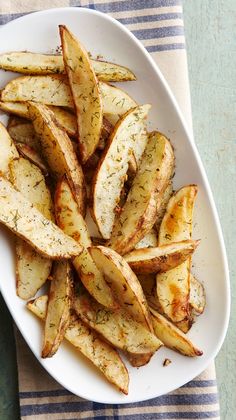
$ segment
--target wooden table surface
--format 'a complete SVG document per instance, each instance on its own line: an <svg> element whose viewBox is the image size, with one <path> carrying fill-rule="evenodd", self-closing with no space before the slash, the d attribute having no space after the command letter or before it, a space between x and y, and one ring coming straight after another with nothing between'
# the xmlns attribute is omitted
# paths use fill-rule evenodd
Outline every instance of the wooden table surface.
<svg viewBox="0 0 236 420"><path fill-rule="evenodd" d="M236 201L236 168L236 46L236 0L184 0L185 29L187 46L192 103L193 120L195 139L208 175L215 199L223 229L228 255L231 274L232 296L231 322L225 342L216 361L221 407L221 420L236 420L236 312L235 308L236 290L234 282L235 278L236 258L235 252L236 232L235 213ZM13 333L11 319L3 301L0 296L0 420L18 420L19 414L17 391L17 377Z"/></svg>

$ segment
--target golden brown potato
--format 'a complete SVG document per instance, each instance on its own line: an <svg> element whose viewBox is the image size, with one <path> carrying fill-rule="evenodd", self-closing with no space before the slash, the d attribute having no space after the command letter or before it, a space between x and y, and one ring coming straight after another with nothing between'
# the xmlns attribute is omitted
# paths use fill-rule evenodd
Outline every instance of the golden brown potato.
<svg viewBox="0 0 236 420"><path fill-rule="evenodd" d="M159 207L162 201L162 197L168 183L173 169L174 157L172 146L165 136L157 132L150 133L150 135L143 155L139 167L136 177L134 179L125 204L120 215L115 221L108 246L110 246L119 253L123 255L131 251L140 240L150 231L154 224L157 216Z"/></svg>
<svg viewBox="0 0 236 420"><path fill-rule="evenodd" d="M110 249L103 246L98 246L89 248L89 251L95 263L106 278L108 284L112 290L116 299L120 306L124 308L137 322L139 322L147 328L151 330L152 329L152 325L150 321L150 316L147 303L140 284L137 278L125 260L113 250Z"/></svg>
<svg viewBox="0 0 236 420"><path fill-rule="evenodd" d="M165 273L157 274L157 295L163 310L168 317L174 322L182 321L190 316L189 307L190 279L190 273L191 263L190 258L177 267ZM159 232L159 245L164 245L176 241L186 240L191 239L193 210L194 203L197 192L197 188L194 184L189 186L183 187L172 196L168 204L166 212L161 224Z"/></svg>
<svg viewBox="0 0 236 420"><path fill-rule="evenodd" d="M65 178L58 182L55 195L55 213L58 226L67 234L76 240L83 248L82 253L77 257L73 259L73 264L81 280L88 291L95 299L106 307L115 308L117 306L110 288L107 284L102 272L100 272L87 249L92 245L92 244L86 223L79 211L78 206L74 198L68 183Z"/></svg>
<svg viewBox="0 0 236 420"><path fill-rule="evenodd" d="M100 160L93 179L91 195L92 207L92 214L95 221L101 234L105 239L109 239L116 214L116 207L119 202L122 189L124 185L126 174L128 170L129 155L129 151L132 147L133 143L138 142L142 146L144 151L147 138L146 129L146 120L150 105L144 105L133 109L126 114L119 122L114 129L110 137L106 148Z"/></svg>
<svg viewBox="0 0 236 420"><path fill-rule="evenodd" d="M203 313L205 308L206 303L206 299L204 287L202 283L198 280L191 274L190 277L190 293L189 302L192 309L195 315L198 315Z"/></svg>
<svg viewBox="0 0 236 420"><path fill-rule="evenodd" d="M164 272L176 267L185 261L188 257L192 255L199 243L199 241L187 240L173 243L153 248L142 248L134 250L124 256L125 259L128 263L134 272L138 274L150 274L160 272Z"/></svg>
<svg viewBox="0 0 236 420"><path fill-rule="evenodd" d="M5 177L9 178L9 164L11 160L18 157L19 155L11 137L10 136L4 125L0 122L0 140L1 138L0 145L0 174L5 176Z"/></svg>
<svg viewBox="0 0 236 420"><path fill-rule="evenodd" d="M27 159L41 170L44 175L48 175L48 169L40 154L34 149L29 146L29 145L22 143L15 143L16 147L21 156Z"/></svg>
<svg viewBox="0 0 236 420"><path fill-rule="evenodd" d="M70 258L73 256L79 255L83 248L78 243L68 236L63 233L55 224L43 216L43 214L38 210L18 191L4 178L0 176L0 222L10 229L14 233L23 239L44 256L54 259L63 258Z"/></svg>
<svg viewBox="0 0 236 420"><path fill-rule="evenodd" d="M66 331L69 325L70 319L71 296L72 274L69 262L65 260L54 262L54 266L52 274L52 280L50 284L49 296L45 321L44 336L42 354L42 358L52 357L57 351L64 337Z"/></svg>
<svg viewBox="0 0 236 420"><path fill-rule="evenodd" d="M96 76L91 64L88 54L77 38L70 32L66 26L60 24L59 28L62 46L63 58L66 72L68 77L77 117L79 146L81 159L83 164L88 160L95 150L98 144L101 132L103 116L102 101Z"/></svg>
<svg viewBox="0 0 236 420"><path fill-rule="evenodd" d="M31 102L29 105L29 113L34 125L35 130L40 139L43 154L54 176L58 178L66 174L76 200L78 204L80 213L85 216L86 210L86 190L83 172L73 148L71 141L65 132L58 125L53 113L44 105Z"/></svg>
<svg viewBox="0 0 236 420"><path fill-rule="evenodd" d="M157 337L163 342L165 346L169 348L177 351L186 356L194 357L195 356L200 356L204 353L194 346L190 340L186 336L186 335L175 326L163 316L156 311L154 309L150 308L153 323L154 331Z"/></svg>
<svg viewBox="0 0 236 420"><path fill-rule="evenodd" d="M89 360L96 366L109 382L115 385L119 390L125 394L128 394L129 377L128 372L124 364L117 351L111 346L107 342L103 341L97 333L88 327L79 319L76 316L72 315L70 319L70 323L65 333L65 338ZM38 317L43 320L46 318L47 307L48 299L48 295L43 295L27 303L27 308Z"/></svg>

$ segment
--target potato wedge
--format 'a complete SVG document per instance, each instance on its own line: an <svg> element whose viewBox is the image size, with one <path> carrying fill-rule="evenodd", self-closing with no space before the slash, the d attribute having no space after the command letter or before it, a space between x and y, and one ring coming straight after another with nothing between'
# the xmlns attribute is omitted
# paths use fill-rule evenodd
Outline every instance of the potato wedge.
<svg viewBox="0 0 236 420"><path fill-rule="evenodd" d="M13 160L9 163L10 177L11 181L17 190L21 192L23 196L49 220L53 220L53 207L50 193L46 185L44 177L40 170L40 169L24 158L20 157ZM23 299L28 299L33 297L40 288L46 281L51 271L52 261L36 252L30 245L21 239L17 237L16 246L16 277L17 295Z"/></svg>
<svg viewBox="0 0 236 420"><path fill-rule="evenodd" d="M163 342L165 346L169 348L177 351L186 356L193 357L198 356L202 356L203 352L193 345L193 343L187 338L185 334L176 327L169 321L163 316L156 311L150 307L150 311L152 315L152 319L153 323L154 331L157 337Z"/></svg>
<svg viewBox="0 0 236 420"><path fill-rule="evenodd" d="M48 169L39 153L28 145L23 143L15 143L16 147L21 156L27 159L41 170L44 175L48 175Z"/></svg>
<svg viewBox="0 0 236 420"><path fill-rule="evenodd" d="M50 283L50 289L45 322L44 335L42 354L42 358L52 357L57 351L63 339L70 321L71 294L72 274L71 268L69 262L65 260L55 262L52 274L53 279Z"/></svg>
<svg viewBox="0 0 236 420"><path fill-rule="evenodd" d="M159 209L157 218L155 224L155 228L157 232L159 232L160 226L163 218L165 214L168 203L170 199L173 194L173 186L172 181L169 181L168 185L163 194L162 201Z"/></svg>
<svg viewBox="0 0 236 420"><path fill-rule="evenodd" d="M206 299L204 287L202 283L198 280L191 274L190 277L190 293L189 302L192 309L194 313L194 315L198 315L203 313L205 308L206 303Z"/></svg>
<svg viewBox="0 0 236 420"><path fill-rule="evenodd" d="M44 256L54 259L63 258L70 258L73 256L79 255L83 248L75 241L64 233L52 222L44 217L41 212L34 207L22 194L13 187L11 183L1 176L0 177L0 222L10 229L14 233L23 239Z"/></svg>
<svg viewBox="0 0 236 420"><path fill-rule="evenodd" d="M146 298L147 302L149 306L150 307L156 310L160 313L163 314L163 312L159 302L157 298L156 289L156 276L152 274L146 274L144 275L138 275L138 279L141 285Z"/></svg>
<svg viewBox="0 0 236 420"><path fill-rule="evenodd" d="M76 200L78 204L80 213L85 216L86 210L86 191L85 182L81 166L80 166L70 140L66 133L58 125L53 113L44 105L31 102L29 105L29 113L34 125L35 130L40 139L43 155L47 161L48 165L56 178L60 177L66 174Z"/></svg>
<svg viewBox="0 0 236 420"><path fill-rule="evenodd" d="M135 249L154 247L157 247L158 245L157 233L156 233L155 229L152 229L135 245Z"/></svg>
<svg viewBox="0 0 236 420"><path fill-rule="evenodd" d="M88 54L77 38L69 31L67 27L63 25L59 25L64 64L70 86L77 117L78 129L78 137L80 154L83 165L94 152L98 144L101 132L103 116L102 101L96 76L91 64Z"/></svg>
<svg viewBox="0 0 236 420"><path fill-rule="evenodd" d="M165 273L157 274L157 295L163 310L166 315L174 322L182 321L190 316L189 305L190 281L190 273L191 263L190 258L177 267ZM192 226L193 208L197 192L197 188L194 184L189 186L183 187L172 196L168 204L166 212L161 224L159 232L159 245L164 245L176 241L187 240L191 238Z"/></svg>
<svg viewBox="0 0 236 420"><path fill-rule="evenodd" d="M14 140L15 144L21 143L26 145L30 147L36 151L39 155L41 149L40 142L36 133L34 129L33 125L30 121L17 117L11 117L9 118L8 127L8 131L12 139Z"/></svg>
<svg viewBox="0 0 236 420"><path fill-rule="evenodd" d="M116 126L109 139L106 149L103 154L96 171L93 179L91 195L92 199L92 215L103 238L109 239L111 234L116 214L116 207L119 202L122 189L124 185L126 174L128 170L129 152L135 142L142 143L144 151L147 138L146 129L146 120L150 105L144 105L133 109L126 114L119 122Z"/></svg>
<svg viewBox="0 0 236 420"><path fill-rule="evenodd" d="M147 303L140 284L137 278L125 260L118 254L114 251L103 246L98 246L89 248L89 251L94 261L98 268L106 277L108 285L110 286L120 306L124 308L135 320L151 330L152 326L150 320L150 316Z"/></svg>
<svg viewBox="0 0 236 420"><path fill-rule="evenodd" d="M0 55L0 68L6 70L12 71L25 74L36 74L40 75L64 73L65 72L63 58L61 55L50 55L27 52L8 52ZM104 61L90 59L94 70L99 79L103 81L112 81L116 82L136 80L134 73L126 67L117 64Z"/></svg>
<svg viewBox="0 0 236 420"><path fill-rule="evenodd" d="M107 307L116 308L117 306L110 288L107 284L103 275L99 270L93 260L87 248L91 246L92 244L87 226L82 216L79 212L78 205L74 199L69 185L65 178L64 178L58 182L55 195L55 213L58 226L67 234L76 240L83 248L82 253L77 257L73 259L73 264L82 282L91 295L100 303Z"/></svg>
<svg viewBox="0 0 236 420"><path fill-rule="evenodd" d="M146 354L150 352L155 352L162 344L159 340L155 340L155 336L139 323L128 315L126 311L122 309L113 311L110 309L104 307L97 302L87 293L82 288L78 288L73 303L73 307L79 317L89 326L98 332L103 337L114 346L122 350L137 354Z"/></svg>
<svg viewBox="0 0 236 420"><path fill-rule="evenodd" d="M26 102L7 102L0 101L0 109L5 112L7 113L16 115L21 117L28 118L28 107Z"/></svg>
<svg viewBox="0 0 236 420"><path fill-rule="evenodd" d="M131 251L140 240L150 231L154 224L157 217L158 211L161 205L163 193L168 185L170 176L172 172L174 163L174 156L172 146L165 136L157 132L150 133L147 145L140 163L138 172L133 182L125 204L120 215L115 221L110 240L108 243L114 250L123 255Z"/></svg>
<svg viewBox="0 0 236 420"><path fill-rule="evenodd" d="M79 319L76 316L72 315L70 319L70 323L65 333L65 339L75 347L89 360L99 369L109 382L115 385L119 390L125 394L128 394L129 377L128 372L123 362L118 353L114 348L104 341L102 341L99 335L94 331L88 327ZM43 295L27 303L27 308L40 319L44 320L46 316L48 299L48 295Z"/></svg>
<svg viewBox="0 0 236 420"><path fill-rule="evenodd" d="M124 258L128 263L132 269L136 274L153 274L159 272L164 272L176 267L185 261L188 257L192 255L199 243L199 241L187 240L164 245L159 247L151 248L143 248L134 250L124 256Z"/></svg>
<svg viewBox="0 0 236 420"><path fill-rule="evenodd" d="M1 94L1 100L5 102L18 102L33 101L42 103L47 105L68 107L69 108L74 109L74 105L67 77L64 75L47 75L45 76L22 76L12 80L6 85ZM99 82L99 88L102 99L103 112L110 123L114 125L120 117L133 107L137 106L137 103L123 90L103 82Z"/></svg>
<svg viewBox="0 0 236 420"><path fill-rule="evenodd" d="M9 164L11 160L18 157L19 155L13 141L4 125L0 122L0 175L5 175L8 179L9 177Z"/></svg>

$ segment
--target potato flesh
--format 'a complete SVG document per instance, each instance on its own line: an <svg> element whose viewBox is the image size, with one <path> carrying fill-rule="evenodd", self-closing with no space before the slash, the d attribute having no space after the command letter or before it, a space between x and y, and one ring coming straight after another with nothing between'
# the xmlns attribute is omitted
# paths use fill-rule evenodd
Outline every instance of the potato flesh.
<svg viewBox="0 0 236 420"><path fill-rule="evenodd" d="M98 144L102 127L103 111L101 98L95 73L91 65L88 54L81 44L65 26L59 25L61 38L64 63L69 82L77 116L78 136L80 155L83 163L85 163L94 152Z"/></svg>
<svg viewBox="0 0 236 420"><path fill-rule="evenodd" d="M72 276L70 266L68 261L64 260L65 261L59 261L55 263L52 275L53 279L50 284L49 298L47 308L44 330L44 336L42 354L42 358L52 357L57 351L64 337L66 329L69 325L70 317L71 293L71 288Z"/></svg>
<svg viewBox="0 0 236 420"><path fill-rule="evenodd" d="M114 311L104 307L93 299L87 294L82 293L81 295L77 295L74 300L73 306L76 312L81 319L92 328L94 329L109 342L116 347L123 350L136 354L144 354L155 351L161 346L160 340L155 340L154 336L144 327L133 319L122 309Z"/></svg>
<svg viewBox="0 0 236 420"><path fill-rule="evenodd" d="M180 330L170 322L163 316L154 310L150 309L152 316L154 331L157 337L163 342L165 346L176 351L176 350L182 354L186 356L193 357L202 355L202 351L196 348L192 343L181 330Z"/></svg>
<svg viewBox="0 0 236 420"><path fill-rule="evenodd" d="M0 221L18 236L25 240L35 248L41 254L53 259L62 258L70 258L79 254L82 250L81 246L72 239L63 233L56 225L46 218L19 192L4 178L0 176Z"/></svg>
<svg viewBox="0 0 236 420"><path fill-rule="evenodd" d="M74 195L78 204L80 213L85 215L86 201L86 194L85 183L82 169L79 163L71 142L67 134L58 125L52 112L45 105L33 103L30 103L29 109L30 115L34 125L35 130L39 137L41 143L42 153L46 160L53 174L56 178L60 178L66 174Z"/></svg>
<svg viewBox="0 0 236 420"><path fill-rule="evenodd" d="M108 284L111 288L118 303L125 310L138 322L150 330L152 330L152 326L150 320L150 316L147 303L141 286L137 278L127 263L119 254L108 248L101 246L89 248L90 253L96 264L106 278Z"/></svg>
<svg viewBox="0 0 236 420"><path fill-rule="evenodd" d="M113 308L117 306L116 305L110 288L107 284L104 277L97 267L88 251L88 249L92 244L87 226L82 216L79 212L77 204L74 199L70 188L65 178L58 183L55 196L55 212L58 226L68 235L75 239L84 248L81 254L73 259L73 264L81 279L84 285L92 296L99 302L105 306Z"/></svg>
<svg viewBox="0 0 236 420"><path fill-rule="evenodd" d="M153 247L157 247L158 245L157 233L156 232L154 229L151 229L150 232L149 232L135 245L135 249L146 248Z"/></svg>
<svg viewBox="0 0 236 420"><path fill-rule="evenodd" d="M146 248L135 250L124 256L125 259L131 267L134 272L141 274L150 274L160 272L164 272L172 269L184 262L188 257L192 255L198 243L197 241L188 240L169 244L154 248Z"/></svg>
<svg viewBox="0 0 236 420"><path fill-rule="evenodd" d="M0 55L0 68L25 74L56 74L65 72L63 58L61 55L50 55L25 52L11 52ZM136 78L134 74L126 67L113 63L91 59L92 66L99 79L105 81L118 81L135 80Z"/></svg>
<svg viewBox="0 0 236 420"><path fill-rule="evenodd" d="M15 146L11 138L6 129L2 123L0 123L0 170L0 174L5 175L8 179L9 177L9 164L11 160L18 157L19 155Z"/></svg>
<svg viewBox="0 0 236 420"><path fill-rule="evenodd" d="M157 295L163 310L168 317L174 322L178 322L188 318L189 316L190 275L191 261L189 259L177 267L165 273L157 274ZM166 212L161 224L159 234L159 245L163 245L175 241L187 240L190 239L192 230L192 224L193 206L197 191L196 186L191 185L181 188L178 192L173 195L168 204Z"/></svg>
<svg viewBox="0 0 236 420"><path fill-rule="evenodd" d="M167 185L173 168L174 159L172 147L167 139L159 133L154 132L150 136L140 164L139 169L130 189L126 202L119 217L115 221L109 244L112 248L122 255L127 253L132 250L135 246L151 229L155 223L163 192Z"/></svg>
<svg viewBox="0 0 236 420"><path fill-rule="evenodd" d="M38 152L32 148L28 145L23 143L16 143L16 145L17 149L21 156L27 159L32 163L38 167L44 174L44 175L48 175L48 169L40 155L40 154L36 153Z"/></svg>
<svg viewBox="0 0 236 420"><path fill-rule="evenodd" d="M65 339L71 343L74 346L86 357L102 372L109 382L114 384L121 391L126 394L128 394L129 377L128 372L117 351L108 344L100 339L96 332L86 326L81 320L74 316L71 316L69 325L65 332ZM46 317L48 298L47 294L27 303L27 308L38 317L44 321Z"/></svg>
<svg viewBox="0 0 236 420"><path fill-rule="evenodd" d="M205 291L202 283L198 280L191 274L190 279L190 294L189 301L190 305L194 311L194 314L200 315L204 311L206 303Z"/></svg>
<svg viewBox="0 0 236 420"><path fill-rule="evenodd" d="M67 77L64 75L48 75L44 76L22 76L10 81L1 92L1 100L5 102L18 102L33 101L42 103L47 105L67 107L73 109L74 105ZM99 81L99 88L102 99L103 113L108 115L107 119L113 124L115 123L109 120L109 115L115 116L115 121L119 120L119 116L123 115L130 109L138 105L125 91L118 88Z"/></svg>
<svg viewBox="0 0 236 420"><path fill-rule="evenodd" d="M17 291L18 296L24 299L32 298L40 288L46 281L50 273L52 264L51 260L39 254L27 243L21 239L19 237L16 242L16 269ZM12 161L9 166L10 172L10 177L13 184L23 195L27 199L49 220L53 220L53 208L50 193L46 185L44 177L38 168L27 160L21 157Z"/></svg>
<svg viewBox="0 0 236 420"><path fill-rule="evenodd" d="M109 239L111 234L116 214L115 210L120 198L121 193L124 183L126 174L128 170L129 153L136 141L143 142L144 148L146 143L146 126L145 122L150 106L148 105L143 105L128 112L115 128L109 140L109 145L106 150L101 159L97 170L94 176L92 195L93 203L92 205L93 217L103 238Z"/></svg>

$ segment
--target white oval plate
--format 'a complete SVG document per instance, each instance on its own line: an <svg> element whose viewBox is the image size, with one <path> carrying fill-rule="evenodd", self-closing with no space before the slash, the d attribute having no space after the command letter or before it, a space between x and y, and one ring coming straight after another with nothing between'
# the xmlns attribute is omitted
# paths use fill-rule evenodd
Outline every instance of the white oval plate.
<svg viewBox="0 0 236 420"><path fill-rule="evenodd" d="M205 369L211 360L215 357L221 346L226 333L229 316L230 299L227 260L220 226L209 185L196 148L190 136L175 100L158 68L144 48L129 31L119 23L108 16L92 10L79 8L64 8L44 11L28 15L9 23L0 29L1 46L0 52L19 50L27 50L37 52L53 52L60 43L57 26L61 24L67 25L80 39L93 56L100 54L107 59L130 67L137 76L137 81L124 84L126 90L140 103L151 103L150 128L157 128L168 136L171 140L176 152L176 169L175 188L191 183L196 183L199 187L195 213L193 237L203 239L194 258L194 272L205 285L207 300L207 305L204 314L198 318L188 335L204 353L202 357L188 358L164 348L157 352L147 366L137 369L128 366L130 377L129 396L122 395L112 386L81 356L69 345L63 343L56 355L50 359L40 359L42 329L39 322L25 307L25 303L15 295L14 251L9 234L5 229L1 229L0 248L1 292L16 323L29 346L44 368L63 386L75 394L90 400L105 403L127 403L145 400L170 392L188 382ZM15 75L0 71L0 88L4 86L7 81ZM162 368L162 362L167 357L173 361L168 367Z"/></svg>

